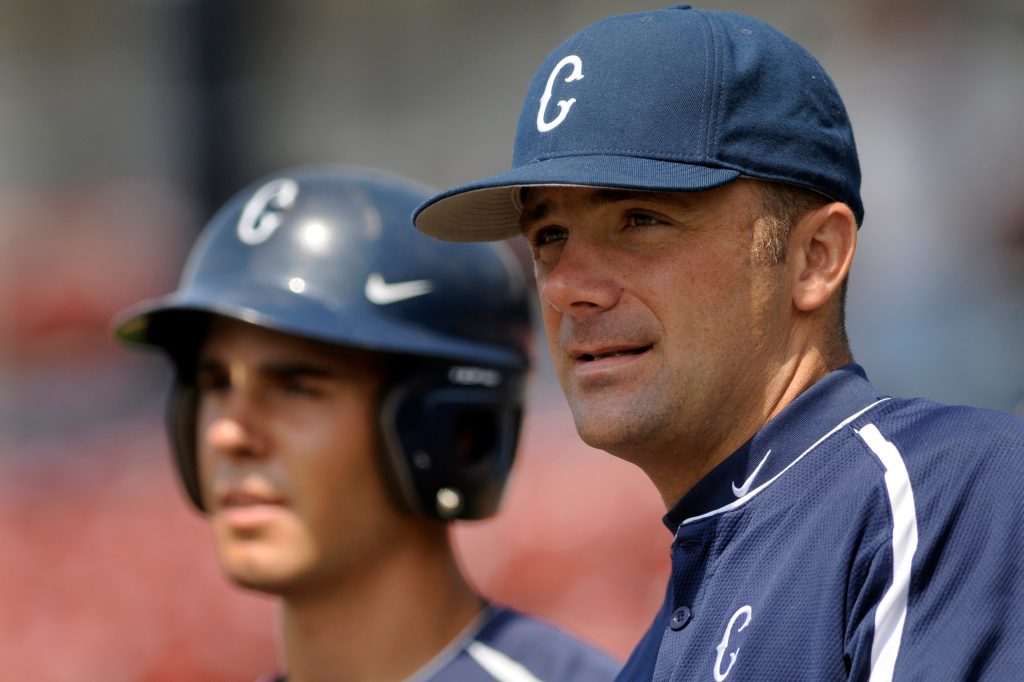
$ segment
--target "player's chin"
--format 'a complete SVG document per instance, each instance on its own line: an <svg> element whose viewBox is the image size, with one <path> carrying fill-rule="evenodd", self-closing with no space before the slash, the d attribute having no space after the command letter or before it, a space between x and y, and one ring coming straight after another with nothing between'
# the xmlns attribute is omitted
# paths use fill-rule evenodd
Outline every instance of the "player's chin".
<svg viewBox="0 0 1024 682"><path fill-rule="evenodd" d="M606 414L601 410L573 409L575 426L580 437L587 445L597 449L613 452L628 438L628 430L616 414Z"/></svg>
<svg viewBox="0 0 1024 682"><path fill-rule="evenodd" d="M219 560L224 572L231 581L242 587L267 592L276 592L284 588L302 572L303 554L300 547L278 534L268 533L255 537L245 534L241 535L234 529L215 526L215 538Z"/></svg>
<svg viewBox="0 0 1024 682"><path fill-rule="evenodd" d="M284 596L292 589L293 581L282 577L263 573L239 572L228 572L228 577L231 582L238 587L247 590L275 596Z"/></svg>
<svg viewBox="0 0 1024 682"><path fill-rule="evenodd" d="M582 400L570 404L578 436L591 447L631 460L630 454L649 437L648 418L641 411L630 409L631 405L627 400L593 401Z"/></svg>
<svg viewBox="0 0 1024 682"><path fill-rule="evenodd" d="M223 570L232 583L243 588L270 594L285 594L297 582L303 573L301 565L292 557L275 556L268 552L253 552L251 548L229 548L222 549L220 559Z"/></svg>

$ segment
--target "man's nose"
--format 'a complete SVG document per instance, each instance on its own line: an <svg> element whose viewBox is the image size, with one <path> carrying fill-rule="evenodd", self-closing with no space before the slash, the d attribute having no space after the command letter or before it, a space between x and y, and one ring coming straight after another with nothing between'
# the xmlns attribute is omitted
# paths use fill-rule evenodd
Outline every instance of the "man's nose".
<svg viewBox="0 0 1024 682"><path fill-rule="evenodd" d="M216 406L216 413L208 423L204 435L210 450L237 458L256 458L266 455L266 439L260 427L254 399L234 390L230 395L222 397Z"/></svg>
<svg viewBox="0 0 1024 682"><path fill-rule="evenodd" d="M561 314L583 319L613 307L620 299L621 289L607 260L602 257L601 246L570 237L562 247L556 262L546 267L538 266L537 272L538 286L542 302L552 307Z"/></svg>

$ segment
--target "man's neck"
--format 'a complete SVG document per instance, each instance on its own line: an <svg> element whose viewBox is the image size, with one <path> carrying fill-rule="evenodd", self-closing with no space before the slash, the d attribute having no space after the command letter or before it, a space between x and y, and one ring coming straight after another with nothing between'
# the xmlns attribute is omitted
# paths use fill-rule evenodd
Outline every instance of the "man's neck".
<svg viewBox="0 0 1024 682"><path fill-rule="evenodd" d="M825 357L816 351L795 356L778 368L772 381L765 385L763 394L748 409L736 411L729 431L720 435L713 443L705 442L695 448L692 442L675 444L659 448L661 453L672 452L672 457L659 456L647 459L642 467L658 489L668 510L705 476L752 437L766 424L805 391L835 368L852 361L848 352L841 356Z"/></svg>
<svg viewBox="0 0 1024 682"><path fill-rule="evenodd" d="M376 565L361 567L358 574L347 576L329 587L283 597L281 615L282 643L289 682L316 682L331 680L344 680L352 682L399 680L407 678L429 661L468 626L484 607L480 598L472 591L459 571L447 543L425 542L403 543Z"/></svg>

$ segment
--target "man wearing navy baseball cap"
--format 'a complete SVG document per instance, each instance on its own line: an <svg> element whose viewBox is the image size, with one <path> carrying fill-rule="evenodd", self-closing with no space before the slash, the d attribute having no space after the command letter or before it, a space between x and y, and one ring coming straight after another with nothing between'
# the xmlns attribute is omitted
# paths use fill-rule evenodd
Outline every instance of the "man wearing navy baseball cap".
<svg viewBox="0 0 1024 682"><path fill-rule="evenodd" d="M748 16L680 7L614 17L587 27L555 49L536 73L522 109L511 170L436 195L415 211L416 227L431 236L458 241L498 240L522 234L531 245L542 312L553 361L582 440L642 467L658 489L668 510L663 520L675 536L671 548L672 572L664 604L619 676L623 680L764 680L1019 679L1024 667L1024 509L1024 423L1008 414L884 396L854 361L845 332L843 296L863 214L858 156L848 115L832 81L810 53L771 27Z"/></svg>

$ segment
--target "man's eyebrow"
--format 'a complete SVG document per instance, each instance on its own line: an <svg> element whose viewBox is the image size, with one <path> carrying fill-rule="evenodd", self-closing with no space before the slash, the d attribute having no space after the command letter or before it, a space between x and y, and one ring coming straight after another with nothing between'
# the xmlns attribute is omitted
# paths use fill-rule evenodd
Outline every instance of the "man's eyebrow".
<svg viewBox="0 0 1024 682"><path fill-rule="evenodd" d="M296 362L268 363L260 366L260 373L267 376L275 378L329 378L337 374L329 368L324 366L311 364L305 362L299 361Z"/></svg>
<svg viewBox="0 0 1024 682"><path fill-rule="evenodd" d="M288 378L329 378L338 374L328 367L301 361L286 361L284 362L271 362L260 365L258 373L265 376L277 379ZM224 371L228 363L217 357L201 357L196 364L196 372L213 372Z"/></svg>
<svg viewBox="0 0 1024 682"><path fill-rule="evenodd" d="M544 218L550 213L550 205L544 201L532 207L526 208L520 213L519 224L520 231L525 233L526 229L529 224Z"/></svg>

